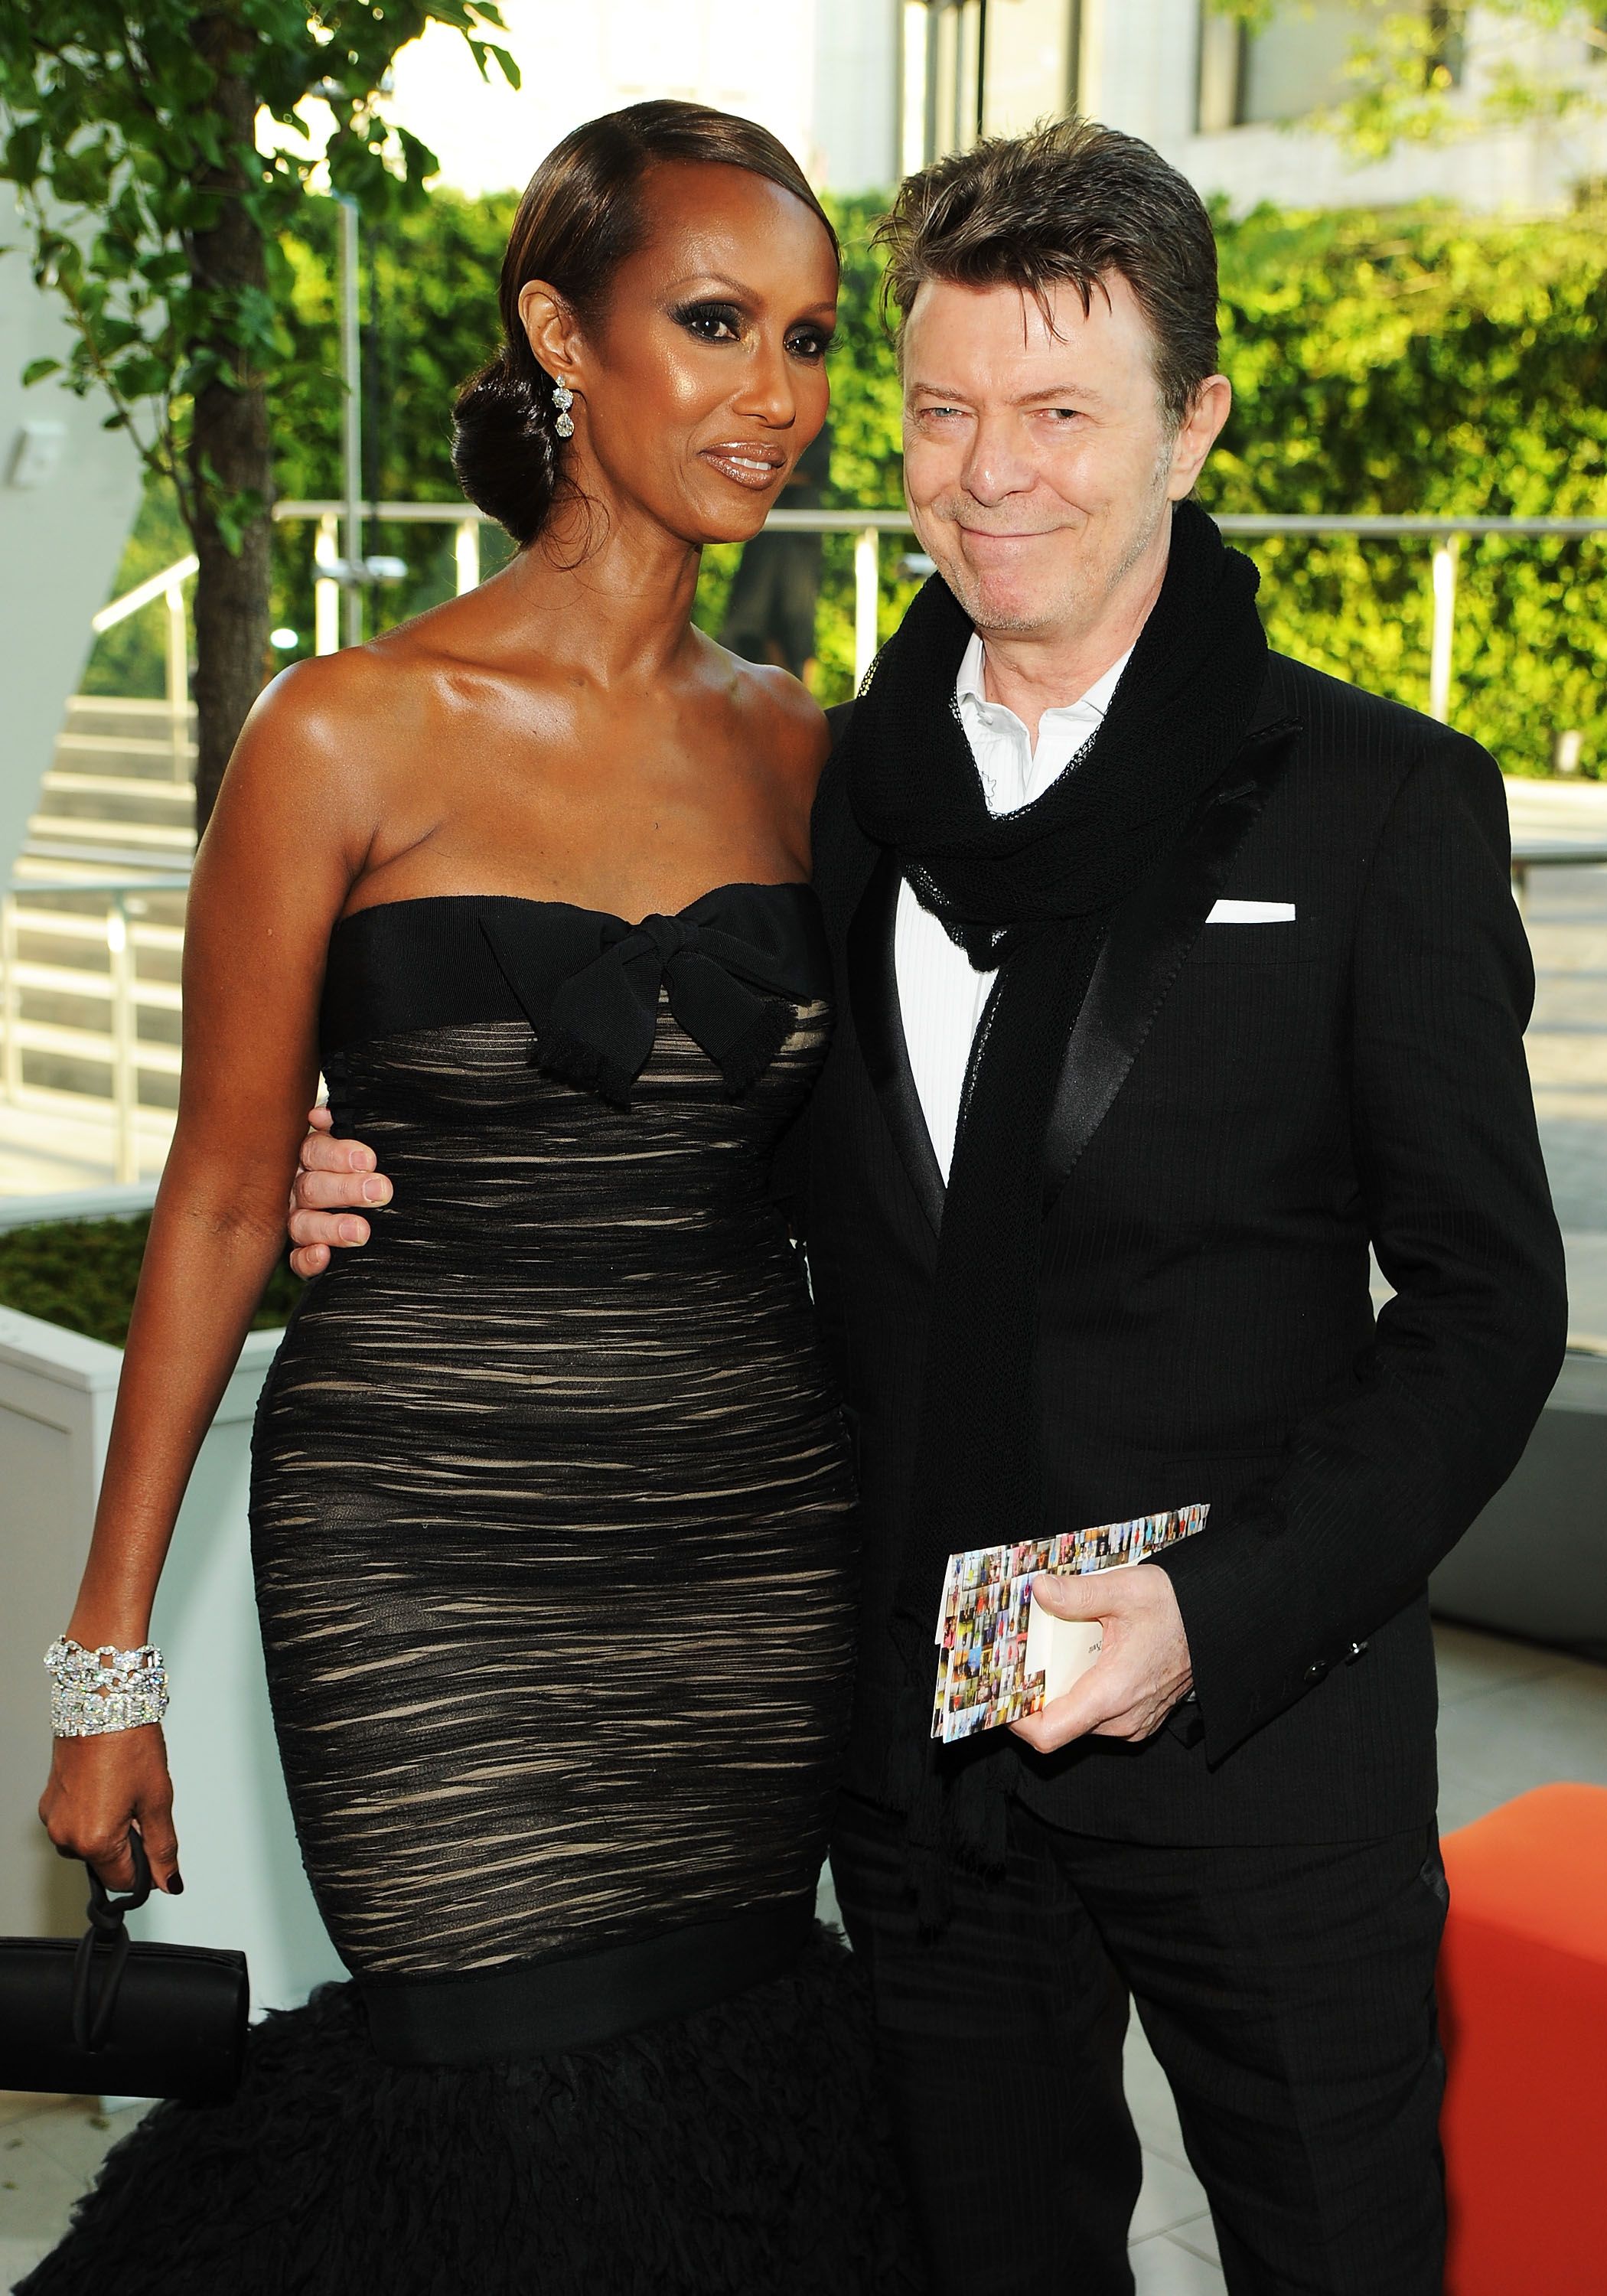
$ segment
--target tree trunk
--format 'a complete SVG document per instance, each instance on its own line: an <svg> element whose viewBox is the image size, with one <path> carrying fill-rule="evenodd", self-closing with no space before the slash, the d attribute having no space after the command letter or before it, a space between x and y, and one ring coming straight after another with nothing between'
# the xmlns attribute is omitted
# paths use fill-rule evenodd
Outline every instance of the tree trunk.
<svg viewBox="0 0 1607 2296"><path fill-rule="evenodd" d="M270 612L272 464L266 388L243 351L222 335L211 345L228 380L209 381L196 395L189 455L192 532L199 566L194 604L198 737L196 800L198 831L204 830L240 729L265 680ZM254 136L256 96L237 66L243 61L239 24L222 14L200 20L196 44L219 75L211 102L224 120L225 162L198 186L221 195L216 222L194 238L193 271L197 286L234 298L248 291L267 293L266 253L261 235L242 200ZM245 521L232 549L216 505L246 494L259 497L261 511Z"/></svg>

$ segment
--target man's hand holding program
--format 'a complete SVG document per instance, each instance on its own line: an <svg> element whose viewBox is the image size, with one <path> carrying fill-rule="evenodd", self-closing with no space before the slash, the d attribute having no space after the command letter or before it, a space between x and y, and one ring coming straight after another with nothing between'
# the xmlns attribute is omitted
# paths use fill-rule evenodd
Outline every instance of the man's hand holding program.
<svg viewBox="0 0 1607 2296"><path fill-rule="evenodd" d="M1033 1584L1033 1602L1056 1618L1102 1621L1104 1644L1098 1660L1068 1693L1009 1726L1038 1752L1050 1752L1088 1734L1137 1742L1151 1737L1193 1685L1192 1662L1177 1598L1166 1571L1152 1562L1131 1567L1078 1574L1040 1573Z"/></svg>

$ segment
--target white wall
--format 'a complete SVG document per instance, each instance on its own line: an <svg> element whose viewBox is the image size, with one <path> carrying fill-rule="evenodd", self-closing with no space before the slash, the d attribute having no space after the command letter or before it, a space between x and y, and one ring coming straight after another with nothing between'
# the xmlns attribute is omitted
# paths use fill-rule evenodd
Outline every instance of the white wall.
<svg viewBox="0 0 1607 2296"><path fill-rule="evenodd" d="M35 357L66 355L67 329L52 298L34 285L25 256L16 245L0 257L0 886L9 882L70 695L76 689L91 643L90 617L106 602L138 503L140 479L135 451L126 435L102 428L106 406L97 397L80 401L52 380L25 391L19 378ZM37 486L15 484L24 425L60 425L59 461ZM6 187L0 187L0 242L17 242L25 236Z"/></svg>
<svg viewBox="0 0 1607 2296"><path fill-rule="evenodd" d="M1565 212L1578 180L1607 172L1607 122L1579 122L1515 128L1439 145L1403 145L1384 160L1360 165L1333 139L1268 126L1246 127L1211 136L1189 135L1162 147L1204 194L1224 194L1241 213L1262 200L1297 208L1389 206L1437 200L1475 212Z"/></svg>

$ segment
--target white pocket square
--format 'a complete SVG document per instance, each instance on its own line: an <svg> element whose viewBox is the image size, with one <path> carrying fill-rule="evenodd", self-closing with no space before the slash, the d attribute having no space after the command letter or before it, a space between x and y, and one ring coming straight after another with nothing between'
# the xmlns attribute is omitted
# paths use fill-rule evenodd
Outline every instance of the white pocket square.
<svg viewBox="0 0 1607 2296"><path fill-rule="evenodd" d="M1296 919L1295 904L1288 902L1221 898L1216 902L1206 922L1211 924L1247 924L1292 922Z"/></svg>

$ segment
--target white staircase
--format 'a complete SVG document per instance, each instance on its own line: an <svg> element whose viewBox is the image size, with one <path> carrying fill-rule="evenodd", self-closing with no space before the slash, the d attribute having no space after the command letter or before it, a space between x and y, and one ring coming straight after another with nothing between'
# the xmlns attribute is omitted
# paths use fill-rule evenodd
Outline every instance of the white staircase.
<svg viewBox="0 0 1607 2296"><path fill-rule="evenodd" d="M3 1094L12 1110L109 1130L108 1155L119 1180L131 1181L161 1158L176 1106L184 885L193 857L193 711L159 701L78 696L70 703L0 919L0 1033L4 1047Z"/></svg>

